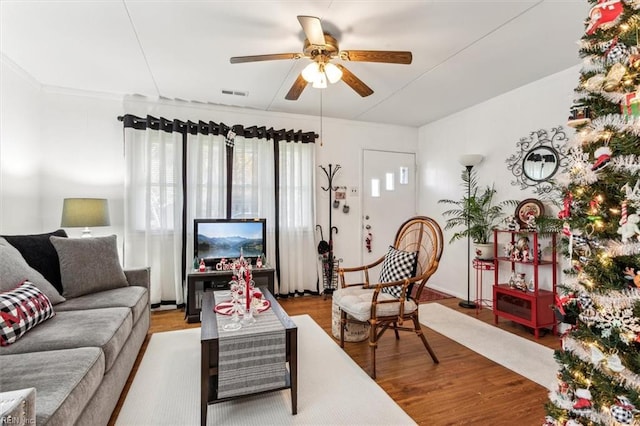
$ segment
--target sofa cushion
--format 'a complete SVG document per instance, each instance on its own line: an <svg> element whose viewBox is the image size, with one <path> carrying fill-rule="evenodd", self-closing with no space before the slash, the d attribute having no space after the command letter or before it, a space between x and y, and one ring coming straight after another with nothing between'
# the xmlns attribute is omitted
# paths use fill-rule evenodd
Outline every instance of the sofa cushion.
<svg viewBox="0 0 640 426"><path fill-rule="evenodd" d="M77 311L57 312L54 317L30 331L29 335L9 346L0 347L0 355L67 349L81 347L97 347L102 349L105 355L105 371L109 371L132 330L132 314L129 308L115 307L117 308L109 308Z"/></svg>
<svg viewBox="0 0 640 426"><path fill-rule="evenodd" d="M8 242L18 250L28 264L33 268L42 274L45 279L54 286L59 293L63 292L61 281L59 261L58 255L49 238L50 236L67 237L67 234L62 228L53 232L40 234L18 235L9 235L3 236Z"/></svg>
<svg viewBox="0 0 640 426"><path fill-rule="evenodd" d="M5 239L0 236L0 291L9 291L14 289L24 281L28 280L45 294L54 305L65 300L51 284L43 277L41 273L29 266L18 250Z"/></svg>
<svg viewBox="0 0 640 426"><path fill-rule="evenodd" d="M130 286L89 294L68 300L56 306L56 312L117 307L126 307L132 310L134 325L138 320L148 309L148 293L145 287Z"/></svg>
<svg viewBox="0 0 640 426"><path fill-rule="evenodd" d="M10 374L6 374L8 369L4 369L0 390L6 391L32 387L36 387L36 425L42 425L46 423L52 425L60 425L69 424L69 419L77 419L101 383L105 370L105 356L99 348L91 347L69 349L10 355L0 355L0 366L10 366Z"/></svg>
<svg viewBox="0 0 640 426"><path fill-rule="evenodd" d="M371 317L371 306L374 290L373 288L365 289L361 287L347 287L334 291L332 295L333 302L337 304L341 309L356 319L362 321L368 321ZM399 314L399 302L395 303L378 304L376 312L377 316L390 316ZM414 312L418 306L414 300L410 299L406 299L404 303L404 312L409 313ZM378 296L378 301L389 300L398 300L390 294L380 292Z"/></svg>
<svg viewBox="0 0 640 426"><path fill-rule="evenodd" d="M12 344L25 334L26 332L55 315L51 302L39 289L29 282L25 281L14 290L0 293L0 346L6 346Z"/></svg>
<svg viewBox="0 0 640 426"><path fill-rule="evenodd" d="M60 261L60 267L64 298L72 298L95 292L128 286L127 281L119 260L115 235L104 237L80 238L64 238L52 236L50 239L58 254Z"/></svg>

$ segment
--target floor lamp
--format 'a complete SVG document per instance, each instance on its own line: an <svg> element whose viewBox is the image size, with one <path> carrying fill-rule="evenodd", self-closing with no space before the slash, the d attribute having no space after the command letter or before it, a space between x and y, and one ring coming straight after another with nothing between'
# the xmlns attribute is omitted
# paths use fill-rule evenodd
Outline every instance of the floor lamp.
<svg viewBox="0 0 640 426"><path fill-rule="evenodd" d="M460 156L459 163L465 167L467 172L467 185L468 189L467 200L467 208L468 210L468 205L471 195L471 172L473 167L481 163L484 157L478 154L469 154ZM460 307L472 309L476 309L476 304L470 300L470 272L469 265L471 262L470 251L471 253L471 241L469 233L470 227L469 213L467 209L466 225L467 223L467 255L468 259L467 268L467 300L459 303Z"/></svg>

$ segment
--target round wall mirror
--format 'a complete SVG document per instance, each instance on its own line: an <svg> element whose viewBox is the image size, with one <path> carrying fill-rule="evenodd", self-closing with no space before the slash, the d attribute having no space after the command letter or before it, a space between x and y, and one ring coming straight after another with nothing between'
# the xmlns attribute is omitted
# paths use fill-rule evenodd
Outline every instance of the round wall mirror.
<svg viewBox="0 0 640 426"><path fill-rule="evenodd" d="M561 125L550 130L542 129L531 132L529 136L521 138L516 144L516 153L508 157L506 161L508 168L516 178L510 184L519 186L523 189L532 188L535 194L541 199L553 196L554 185L552 179L567 167L568 162L566 145L568 138Z"/></svg>
<svg viewBox="0 0 640 426"><path fill-rule="evenodd" d="M542 182L554 176L559 167L559 157L557 152L550 147L542 146L530 150L526 155L523 161L523 172L526 177L536 182Z"/></svg>

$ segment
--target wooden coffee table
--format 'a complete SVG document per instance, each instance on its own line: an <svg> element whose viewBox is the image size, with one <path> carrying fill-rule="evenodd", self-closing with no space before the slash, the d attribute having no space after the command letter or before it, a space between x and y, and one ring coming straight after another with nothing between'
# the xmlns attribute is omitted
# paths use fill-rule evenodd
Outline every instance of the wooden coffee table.
<svg viewBox="0 0 640 426"><path fill-rule="evenodd" d="M263 295L271 304L271 308L286 330L286 360L288 364L285 380L285 385L276 389L227 398L218 398L218 367L219 345L218 325L216 318L217 314L213 311L214 303L213 291L203 293L201 317L201 425L206 426L208 405L253 395L286 389L290 389L291 393L292 415L297 414L297 326L281 307L271 293L266 288L262 288Z"/></svg>

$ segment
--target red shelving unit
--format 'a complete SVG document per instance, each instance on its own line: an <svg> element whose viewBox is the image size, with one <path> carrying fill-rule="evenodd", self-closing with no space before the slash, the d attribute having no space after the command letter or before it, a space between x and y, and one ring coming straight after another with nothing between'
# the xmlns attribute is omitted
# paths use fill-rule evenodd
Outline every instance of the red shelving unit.
<svg viewBox="0 0 640 426"><path fill-rule="evenodd" d="M545 328L551 328L555 335L556 329L556 321L552 306L555 300L557 277L556 233L544 238L550 238L552 247L552 259L546 261L539 258L538 251L539 236L538 232L494 230L494 246L495 279L493 289L493 302L494 322L498 325L498 318L501 317L529 327L533 329L535 337L539 339L539 330ZM507 256L498 256L501 245L509 241L515 245L517 239L524 236L532 239L532 252L526 261ZM533 280L533 288L526 291L512 287L504 276L504 267L501 275L500 264L510 264L510 272L532 274ZM550 269L552 290L539 289L539 268Z"/></svg>

